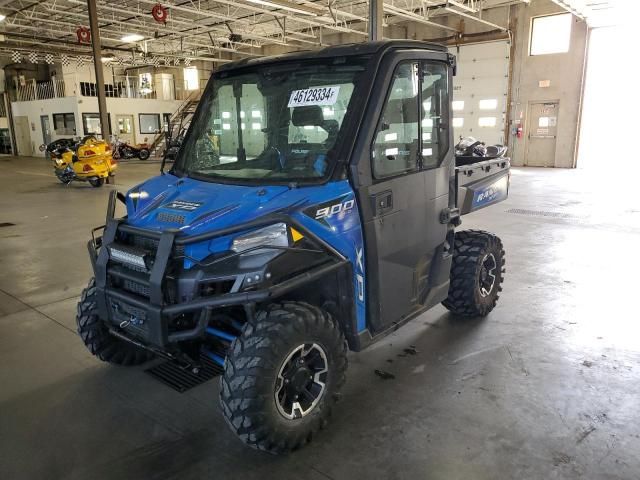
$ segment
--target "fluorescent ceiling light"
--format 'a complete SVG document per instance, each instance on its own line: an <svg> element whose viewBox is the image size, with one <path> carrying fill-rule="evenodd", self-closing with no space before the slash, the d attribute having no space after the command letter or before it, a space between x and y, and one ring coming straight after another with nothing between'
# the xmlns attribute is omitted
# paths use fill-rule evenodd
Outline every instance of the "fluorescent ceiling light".
<svg viewBox="0 0 640 480"><path fill-rule="evenodd" d="M306 5L300 5L283 0L247 0L248 2L281 9L305 15L318 16L322 14L322 12L316 8L311 7Z"/></svg>
<svg viewBox="0 0 640 480"><path fill-rule="evenodd" d="M5 20L6 18L6 16L1 14L0 15L0 22Z"/></svg>
<svg viewBox="0 0 640 480"><path fill-rule="evenodd" d="M143 36L139 34L129 34L122 37L121 36L121 41L125 42L126 43L131 43L140 41L144 39L144 36Z"/></svg>

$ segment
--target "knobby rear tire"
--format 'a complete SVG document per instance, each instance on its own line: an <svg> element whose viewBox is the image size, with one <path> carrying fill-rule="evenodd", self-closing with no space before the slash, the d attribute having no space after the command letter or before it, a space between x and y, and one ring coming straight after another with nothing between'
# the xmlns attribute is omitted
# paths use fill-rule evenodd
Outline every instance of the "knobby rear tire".
<svg viewBox="0 0 640 480"><path fill-rule="evenodd" d="M465 230L455 233L454 254L451 269L448 297L442 304L455 315L471 317L484 316L488 315L496 306L504 277L505 252L500 238L488 232L472 230ZM495 281L490 292L483 291L481 285L481 279L483 263L491 255L495 261Z"/></svg>

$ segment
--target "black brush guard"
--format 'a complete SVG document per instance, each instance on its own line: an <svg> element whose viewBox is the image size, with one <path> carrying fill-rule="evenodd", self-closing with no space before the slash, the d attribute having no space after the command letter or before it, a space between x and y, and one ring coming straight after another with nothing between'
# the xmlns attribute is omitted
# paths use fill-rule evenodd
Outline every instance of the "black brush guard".
<svg viewBox="0 0 640 480"><path fill-rule="evenodd" d="M176 229L169 229L162 232L151 231L126 224L126 218L114 218L116 200L125 201L125 196L113 190L109 199L105 225L92 230L92 238L87 244L95 276L98 314L101 319L109 324L111 333L139 344L139 334L129 338L122 328L118 328L119 323L110 305L112 299L127 306L144 312L146 328L142 341L148 348L163 350L172 343L203 337L212 312L216 308L240 305L246 308L281 296L303 285L343 268L351 268L350 262L329 244L315 235L293 218L284 214L274 214L230 227L188 237ZM329 261L281 282L262 289L196 298L185 302L167 303L163 291L163 285L174 248L188 245L273 224L280 222L295 228L326 252ZM154 262L148 273L126 273L110 265L110 246L118 247L118 232L139 236L158 242ZM148 287L148 300L124 289L111 287L109 277L133 280ZM169 322L179 314L200 312L196 326L190 329L169 333ZM234 252L216 261L240 255ZM95 234L104 229L102 237Z"/></svg>

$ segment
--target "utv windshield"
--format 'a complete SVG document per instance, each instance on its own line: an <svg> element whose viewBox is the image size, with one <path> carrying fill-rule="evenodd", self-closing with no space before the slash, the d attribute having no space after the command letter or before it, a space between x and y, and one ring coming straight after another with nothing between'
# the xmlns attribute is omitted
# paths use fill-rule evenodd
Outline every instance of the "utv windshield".
<svg viewBox="0 0 640 480"><path fill-rule="evenodd" d="M330 174L340 142L340 133L344 120L353 108L352 98L363 73L365 58L341 62L330 58L320 64L285 63L263 66L251 72L216 76L209 86L175 167L176 174L234 181L242 183L256 181L277 183L321 180Z"/></svg>

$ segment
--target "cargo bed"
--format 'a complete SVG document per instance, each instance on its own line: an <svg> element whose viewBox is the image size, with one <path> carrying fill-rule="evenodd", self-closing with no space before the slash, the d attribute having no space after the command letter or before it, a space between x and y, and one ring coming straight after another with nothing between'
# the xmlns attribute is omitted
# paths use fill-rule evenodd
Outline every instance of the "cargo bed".
<svg viewBox="0 0 640 480"><path fill-rule="evenodd" d="M467 214L488 206L498 203L506 199L508 195L510 176L510 158L503 157L472 163L465 160L469 157L462 157L459 162L456 158L457 206L460 210L461 215Z"/></svg>

